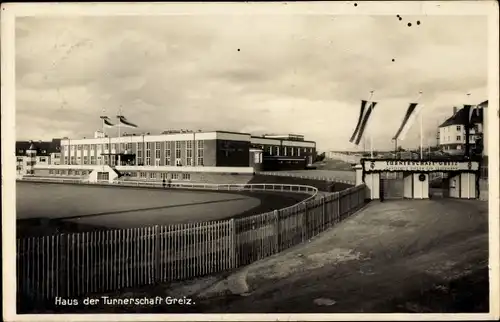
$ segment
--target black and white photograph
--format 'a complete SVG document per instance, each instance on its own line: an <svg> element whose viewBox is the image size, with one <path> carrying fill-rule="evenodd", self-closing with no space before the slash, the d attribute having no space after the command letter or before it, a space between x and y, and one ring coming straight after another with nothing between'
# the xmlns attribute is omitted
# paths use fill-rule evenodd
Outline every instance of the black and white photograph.
<svg viewBox="0 0 500 322"><path fill-rule="evenodd" d="M103 320L141 320L147 313L166 320L260 320L287 321L371 319L457 319L457 314L480 319L499 319L499 126L498 3L494 1L343 2L151 3L88 3L2 4L2 197L4 316L6 321Z"/></svg>

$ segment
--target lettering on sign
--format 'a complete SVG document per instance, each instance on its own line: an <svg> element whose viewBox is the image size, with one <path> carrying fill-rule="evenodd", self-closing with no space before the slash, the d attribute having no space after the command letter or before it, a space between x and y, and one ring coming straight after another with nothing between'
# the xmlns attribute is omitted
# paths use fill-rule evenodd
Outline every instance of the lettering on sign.
<svg viewBox="0 0 500 322"><path fill-rule="evenodd" d="M464 161L422 161L418 160L412 161L388 160L382 160L378 161L374 161L364 162L364 171L418 171L422 172L435 171L475 171L479 169L479 165L478 162Z"/></svg>

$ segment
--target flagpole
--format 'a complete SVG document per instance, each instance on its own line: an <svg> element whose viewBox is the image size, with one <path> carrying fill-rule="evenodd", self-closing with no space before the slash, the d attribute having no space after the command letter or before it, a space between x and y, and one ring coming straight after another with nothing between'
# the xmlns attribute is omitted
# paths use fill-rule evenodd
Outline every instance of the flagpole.
<svg viewBox="0 0 500 322"><path fill-rule="evenodd" d="M104 120L105 112L105 108L103 108L102 111L102 131L104 141L106 137L105 130L105 118ZM105 159L104 150L105 152L104 148L105 144L103 143L101 147L102 147L101 157L101 161L103 166L103 173L104 171Z"/></svg>
<svg viewBox="0 0 500 322"><path fill-rule="evenodd" d="M118 160L118 165L121 165L121 155L120 157L121 149L121 121L122 120L118 119L118 146L117 150ZM122 114L122 108L120 105L118 114L121 118Z"/></svg>
<svg viewBox="0 0 500 322"><path fill-rule="evenodd" d="M422 161L423 157L423 112L421 108L420 110L420 158ZM423 92L421 91L420 91L416 101L416 103L418 103L421 97Z"/></svg>
<svg viewBox="0 0 500 322"><path fill-rule="evenodd" d="M373 158L374 157L373 152L373 132L371 128L370 129L369 133L370 141L370 150L371 158ZM369 105L370 104L372 103L371 100L373 96L374 90L370 91L370 96L368 100Z"/></svg>

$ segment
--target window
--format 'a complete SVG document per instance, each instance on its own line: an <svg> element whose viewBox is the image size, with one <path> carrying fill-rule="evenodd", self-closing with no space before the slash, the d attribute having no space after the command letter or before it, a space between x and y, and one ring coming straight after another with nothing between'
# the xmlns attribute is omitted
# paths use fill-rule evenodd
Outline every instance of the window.
<svg viewBox="0 0 500 322"><path fill-rule="evenodd" d="M457 136L456 139L457 141L461 141L461 136Z"/></svg>
<svg viewBox="0 0 500 322"><path fill-rule="evenodd" d="M161 150L161 144L160 142L156 142L155 147L155 158L159 160L162 157L160 156Z"/></svg>
<svg viewBox="0 0 500 322"><path fill-rule="evenodd" d="M285 156L287 156L287 147L283 147L284 155Z"/></svg>
<svg viewBox="0 0 500 322"><path fill-rule="evenodd" d="M152 179L156 179L156 173L152 172L149 173L149 178Z"/></svg>
<svg viewBox="0 0 500 322"><path fill-rule="evenodd" d="M49 174L54 174L54 170L49 170Z"/></svg>
<svg viewBox="0 0 500 322"><path fill-rule="evenodd" d="M140 172L140 178L146 178L147 174L146 172Z"/></svg>
<svg viewBox="0 0 500 322"><path fill-rule="evenodd" d="M166 143L165 141L165 165L171 165L171 142L167 141Z"/></svg>
<svg viewBox="0 0 500 322"><path fill-rule="evenodd" d="M107 180L105 181L109 180L109 173L107 172L98 172L97 175L97 180Z"/></svg>
<svg viewBox="0 0 500 322"><path fill-rule="evenodd" d="M271 146L266 146L266 153L267 151L269 155L272 155L272 150Z"/></svg>
<svg viewBox="0 0 500 322"><path fill-rule="evenodd" d="M41 157L40 160L40 162L46 162L46 158L45 157Z"/></svg>
<svg viewBox="0 0 500 322"><path fill-rule="evenodd" d="M189 180L191 179L190 174L191 173L183 173L182 176L182 180Z"/></svg>
<svg viewBox="0 0 500 322"><path fill-rule="evenodd" d="M191 166L193 165L193 142L191 141L187 141L186 144L186 165Z"/></svg>
<svg viewBox="0 0 500 322"><path fill-rule="evenodd" d="M84 163L82 164L87 165L88 163L88 157L86 156L84 156L83 161Z"/></svg>
<svg viewBox="0 0 500 322"><path fill-rule="evenodd" d="M106 143L104 146L104 150L109 150L109 144Z"/></svg>
<svg viewBox="0 0 500 322"><path fill-rule="evenodd" d="M78 145L77 148L80 152L82 149L82 145Z"/></svg>
<svg viewBox="0 0 500 322"><path fill-rule="evenodd" d="M172 180L178 180L179 178L179 174L177 173L172 173Z"/></svg>
<svg viewBox="0 0 500 322"><path fill-rule="evenodd" d="M150 164L151 166L151 142L147 142L146 145L146 160L145 165L149 166Z"/></svg>
<svg viewBox="0 0 500 322"><path fill-rule="evenodd" d="M73 175L72 170L68 170L68 175L72 175L72 173ZM76 172L75 173L76 175Z"/></svg>
<svg viewBox="0 0 500 322"><path fill-rule="evenodd" d="M181 143L180 141L176 141L175 144L175 158L177 159L181 159Z"/></svg>
<svg viewBox="0 0 500 322"><path fill-rule="evenodd" d="M197 165L199 166L203 166L204 164L204 141L197 141Z"/></svg>
<svg viewBox="0 0 500 322"><path fill-rule="evenodd" d="M143 143L138 143L137 146L137 160L136 158L137 165L143 165Z"/></svg>
<svg viewBox="0 0 500 322"><path fill-rule="evenodd" d="M290 149L290 155L293 156L294 156L294 149L292 146Z"/></svg>
<svg viewBox="0 0 500 322"><path fill-rule="evenodd" d="M457 131L461 131L461 125L457 125L456 128Z"/></svg>
<svg viewBox="0 0 500 322"><path fill-rule="evenodd" d="M95 156L91 156L91 157L90 161L91 165L95 165L96 163L96 157Z"/></svg>
<svg viewBox="0 0 500 322"><path fill-rule="evenodd" d="M96 146L97 145L94 144L90 145L90 149L91 151L95 151L96 150Z"/></svg>
<svg viewBox="0 0 500 322"><path fill-rule="evenodd" d="M126 149L127 151L131 151L132 149L132 143L127 143L126 145Z"/></svg>
<svg viewBox="0 0 500 322"><path fill-rule="evenodd" d="M279 147L275 147L275 154L276 156L280 155L279 152Z"/></svg>

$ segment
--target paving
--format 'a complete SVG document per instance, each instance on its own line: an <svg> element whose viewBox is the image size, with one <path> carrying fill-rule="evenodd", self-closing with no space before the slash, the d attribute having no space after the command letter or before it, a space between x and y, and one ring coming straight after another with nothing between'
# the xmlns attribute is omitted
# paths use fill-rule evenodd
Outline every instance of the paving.
<svg viewBox="0 0 500 322"><path fill-rule="evenodd" d="M309 312L314 313L381 312L479 312L488 310L488 208L486 202L442 199L440 200L373 202L357 214L305 244L253 264L232 275L228 278L199 294L197 311L212 313L264 312L277 313Z"/></svg>

